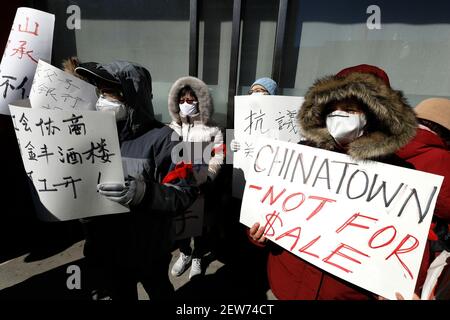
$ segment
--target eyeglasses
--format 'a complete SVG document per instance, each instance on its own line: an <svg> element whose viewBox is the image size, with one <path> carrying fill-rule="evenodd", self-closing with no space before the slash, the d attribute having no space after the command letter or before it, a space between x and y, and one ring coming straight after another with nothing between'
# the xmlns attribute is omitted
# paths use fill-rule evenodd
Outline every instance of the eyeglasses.
<svg viewBox="0 0 450 320"><path fill-rule="evenodd" d="M261 93L268 94L268 91L264 89L256 88L257 89L252 89L248 91L248 93L249 95L253 93Z"/></svg>
<svg viewBox="0 0 450 320"><path fill-rule="evenodd" d="M189 104L193 104L194 102L198 102L194 99L187 99L181 98L180 100L179 98L179 103L182 104L186 102Z"/></svg>
<svg viewBox="0 0 450 320"><path fill-rule="evenodd" d="M115 97L113 98L121 99L123 98L123 94L122 92L112 88L96 88L96 92L97 96L103 95L104 96Z"/></svg>

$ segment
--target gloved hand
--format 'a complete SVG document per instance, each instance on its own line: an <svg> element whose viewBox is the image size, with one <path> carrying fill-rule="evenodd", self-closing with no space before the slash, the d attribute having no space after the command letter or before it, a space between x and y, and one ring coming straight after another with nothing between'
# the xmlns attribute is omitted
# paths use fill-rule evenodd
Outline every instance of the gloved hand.
<svg viewBox="0 0 450 320"><path fill-rule="evenodd" d="M141 202L145 195L146 185L145 181L141 178L134 178L129 176L126 180L125 185L118 183L104 183L97 185L97 189L100 194L104 196L110 200L121 204L127 206L136 206Z"/></svg>
<svg viewBox="0 0 450 320"><path fill-rule="evenodd" d="M240 144L237 140L233 139L230 143L230 148L232 152L236 152L240 150Z"/></svg>

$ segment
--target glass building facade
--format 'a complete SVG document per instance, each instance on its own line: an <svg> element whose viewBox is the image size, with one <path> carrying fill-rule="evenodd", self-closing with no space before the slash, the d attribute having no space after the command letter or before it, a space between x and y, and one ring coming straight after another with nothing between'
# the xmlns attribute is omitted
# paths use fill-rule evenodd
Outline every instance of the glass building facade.
<svg viewBox="0 0 450 320"><path fill-rule="evenodd" d="M136 0L43 0L31 2L31 6L56 14L56 20L52 63L57 66L68 56L77 55L81 61L109 62L114 59L128 60L140 63L150 70L153 80L155 114L160 121L170 122L167 110L167 96L171 85L177 78L189 74L201 78L209 86L214 100L216 112L215 119L221 126L231 128L233 124L233 95L245 94L254 80L264 76L273 77L279 84L278 94L302 96L316 78L335 73L348 66L365 63L379 66L389 74L392 87L403 91L412 106L427 97L450 97L450 15L450 2L434 0L427 1L349 0L334 1L324 0L170 0L158 1ZM74 28L69 25L74 16L73 5L79 8L80 25Z"/></svg>

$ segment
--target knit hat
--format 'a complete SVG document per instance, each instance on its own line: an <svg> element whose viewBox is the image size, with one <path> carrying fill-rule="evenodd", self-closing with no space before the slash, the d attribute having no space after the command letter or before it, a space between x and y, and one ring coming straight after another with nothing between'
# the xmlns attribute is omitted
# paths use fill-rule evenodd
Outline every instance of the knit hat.
<svg viewBox="0 0 450 320"><path fill-rule="evenodd" d="M258 79L251 85L251 89L254 85L260 85L266 89L270 95L275 95L277 87L277 83L273 80L272 79L267 77L263 77L263 78Z"/></svg>
<svg viewBox="0 0 450 320"><path fill-rule="evenodd" d="M414 109L418 118L432 121L444 127L450 131L450 100L443 98L429 98L419 103Z"/></svg>

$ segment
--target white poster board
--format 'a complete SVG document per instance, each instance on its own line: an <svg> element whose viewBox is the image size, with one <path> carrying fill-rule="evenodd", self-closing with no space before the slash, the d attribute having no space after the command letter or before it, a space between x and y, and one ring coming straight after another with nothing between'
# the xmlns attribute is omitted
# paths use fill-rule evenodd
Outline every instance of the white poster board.
<svg viewBox="0 0 450 320"><path fill-rule="evenodd" d="M50 61L51 57L55 16L51 14L37 10L28 8L18 8L13 24L3 55L0 66L0 113L10 115L9 111L8 104L15 100L27 98L29 95L34 75L39 59Z"/></svg>
<svg viewBox="0 0 450 320"><path fill-rule="evenodd" d="M30 100L32 108L37 108L61 110L96 110L96 103L98 99L96 92L96 87L88 83L41 60L39 61L33 81L30 94Z"/></svg>
<svg viewBox="0 0 450 320"><path fill-rule="evenodd" d="M31 108L28 99L13 102L10 106L10 112L18 141L24 166L37 194L49 220L68 220L115 213L128 212L128 208L107 199L98 193L96 187L98 183L107 182L124 182L123 170L114 112L50 110Z"/></svg>
<svg viewBox="0 0 450 320"><path fill-rule="evenodd" d="M242 198L245 184L245 178L248 166L252 162L254 155L254 146L258 137L266 137L279 140L297 143L301 139L296 117L301 105L303 104L304 98L292 96L276 96L260 95L258 96L249 95L245 96L235 96L234 138L240 143L240 150L233 154L233 182L232 195L236 198Z"/></svg>
<svg viewBox="0 0 450 320"><path fill-rule="evenodd" d="M346 155L301 145L261 138L255 146L255 158L249 169L241 212L240 222L250 227L257 222L266 227L265 232L267 238L301 258L330 273L388 299L395 299L395 292L399 292L407 299L412 298L437 197L444 177L376 162L357 162Z"/></svg>

